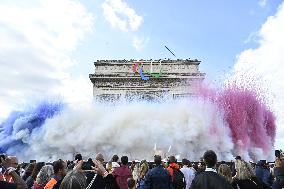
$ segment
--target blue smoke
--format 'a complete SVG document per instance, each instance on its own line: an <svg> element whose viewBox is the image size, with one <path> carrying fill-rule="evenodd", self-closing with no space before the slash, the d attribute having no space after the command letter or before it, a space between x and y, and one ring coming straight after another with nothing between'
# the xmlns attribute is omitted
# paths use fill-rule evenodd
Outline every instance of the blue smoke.
<svg viewBox="0 0 284 189"><path fill-rule="evenodd" d="M28 140L34 130L38 128L39 130L43 126L46 120L58 114L63 110L64 104L60 102L41 102L34 108L30 108L24 111L16 112L12 112L7 119L3 121L0 125L0 153L7 153L7 151L15 149L24 149L27 145L25 140Z"/></svg>

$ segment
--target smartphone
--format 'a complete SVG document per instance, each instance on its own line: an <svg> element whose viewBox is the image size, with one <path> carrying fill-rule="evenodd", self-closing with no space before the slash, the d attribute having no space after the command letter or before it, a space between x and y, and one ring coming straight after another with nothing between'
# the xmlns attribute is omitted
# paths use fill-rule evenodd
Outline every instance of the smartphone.
<svg viewBox="0 0 284 189"><path fill-rule="evenodd" d="M88 162L83 162L82 164L82 168L81 166L82 170L92 170L91 166L93 166Z"/></svg>

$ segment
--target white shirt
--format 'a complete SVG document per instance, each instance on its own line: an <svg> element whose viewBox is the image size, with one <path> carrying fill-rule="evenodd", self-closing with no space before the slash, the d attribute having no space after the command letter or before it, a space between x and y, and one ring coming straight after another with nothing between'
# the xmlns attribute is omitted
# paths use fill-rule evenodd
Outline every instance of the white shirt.
<svg viewBox="0 0 284 189"><path fill-rule="evenodd" d="M187 167L188 166L184 166L180 169L181 171L184 175L186 183L186 189L189 189L191 185L193 178L194 180L195 174L196 171L191 168Z"/></svg>

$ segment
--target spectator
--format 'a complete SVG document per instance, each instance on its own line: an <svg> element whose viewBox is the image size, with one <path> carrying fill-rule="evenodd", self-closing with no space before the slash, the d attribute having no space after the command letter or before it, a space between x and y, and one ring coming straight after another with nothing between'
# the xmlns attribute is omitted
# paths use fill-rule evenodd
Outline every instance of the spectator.
<svg viewBox="0 0 284 189"><path fill-rule="evenodd" d="M196 170L195 172L191 167L191 164L189 160L185 159L183 159L182 162L183 167L180 169L183 174L184 174L186 185L186 189L189 189L193 179L194 179L195 175Z"/></svg>
<svg viewBox="0 0 284 189"><path fill-rule="evenodd" d="M115 178L117 183L120 188L121 189L127 189L127 180L128 178L132 178L132 173L128 166L127 167L128 161L128 157L126 156L122 156L121 159L121 167L118 167L114 169L113 173L112 173Z"/></svg>
<svg viewBox="0 0 284 189"><path fill-rule="evenodd" d="M26 181L29 176L31 176L33 170L35 166L35 163L30 163L26 168L22 178L23 178L24 181Z"/></svg>
<svg viewBox="0 0 284 189"><path fill-rule="evenodd" d="M115 168L120 167L119 162L118 164L119 157L116 155L115 154L112 158L112 170L113 168L112 172Z"/></svg>
<svg viewBox="0 0 284 189"><path fill-rule="evenodd" d="M6 156L3 157L5 158L0 157L0 165L5 169L7 174L9 174L12 178L14 183L10 183L6 181L0 181L0 188L3 189L27 189L27 186L23 179L15 172L15 168L13 166L13 160Z"/></svg>
<svg viewBox="0 0 284 189"><path fill-rule="evenodd" d="M173 180L173 173L174 171L172 170L177 169L179 170L180 167L179 166L177 163L177 161L175 157L176 156L170 156L169 159L169 165L167 169L169 172Z"/></svg>
<svg viewBox="0 0 284 189"><path fill-rule="evenodd" d="M271 188L272 182L272 174L271 176L270 171L268 167L266 166L264 161L259 161L256 166L256 168L255 172L256 176L259 180L261 182L262 186L264 189L268 189Z"/></svg>
<svg viewBox="0 0 284 189"><path fill-rule="evenodd" d="M36 179L37 175L41 169L45 164L44 162L39 162L37 163L36 163L32 173L27 179L26 181L28 188L29 189L31 189L34 184L34 183Z"/></svg>
<svg viewBox="0 0 284 189"><path fill-rule="evenodd" d="M249 188L250 189L257 189L261 188L261 185L257 179L254 179L254 178L253 172L250 166L247 162L241 160L237 160L236 163L236 171L237 171L236 175L233 179L232 185L234 189L245 189Z"/></svg>
<svg viewBox="0 0 284 189"><path fill-rule="evenodd" d="M59 189L86 189L87 184L86 181L85 175L81 172L76 170L73 170L66 175L62 181L62 182Z"/></svg>
<svg viewBox="0 0 284 189"><path fill-rule="evenodd" d="M51 180L52 176L54 173L53 166L51 165L46 165L42 167L36 178L36 181L34 183L34 189L44 189L45 185Z"/></svg>
<svg viewBox="0 0 284 189"><path fill-rule="evenodd" d="M162 161L161 160L161 156L157 155L154 158L154 162L156 165L156 167L152 169L150 169L146 175L145 179L145 183L144 188L147 189L172 189L172 181L171 176L167 170L161 165Z"/></svg>
<svg viewBox="0 0 284 189"><path fill-rule="evenodd" d="M91 189L105 189L106 187L106 183L102 175L98 174L99 175L94 175L96 174L92 172L88 172L87 174L86 172L87 180L87 185L89 185L93 179L94 177L95 179L91 187ZM95 159L102 164L104 163L104 156L100 153L97 154Z"/></svg>
<svg viewBox="0 0 284 189"><path fill-rule="evenodd" d="M45 189L59 189L59 187L66 174L67 165L64 161L60 160L53 162L54 175L53 178L51 178L49 182L46 184Z"/></svg>
<svg viewBox="0 0 284 189"><path fill-rule="evenodd" d="M284 159L280 158L276 158L275 163L274 171L275 181L273 182L272 189L280 189L284 188Z"/></svg>
<svg viewBox="0 0 284 189"><path fill-rule="evenodd" d="M241 156L236 156L235 158L235 162L232 161L231 168L232 176L234 177L236 174L236 170L235 165L237 161L241 161Z"/></svg>
<svg viewBox="0 0 284 189"><path fill-rule="evenodd" d="M232 176L230 167L226 164L221 164L218 168L218 172L221 176L225 177L228 182L231 183L232 183Z"/></svg>
<svg viewBox="0 0 284 189"><path fill-rule="evenodd" d="M147 161L146 160L142 160L141 163L139 174L139 179L144 179L146 175L146 173L147 173L149 168L148 165Z"/></svg>
<svg viewBox="0 0 284 189"><path fill-rule="evenodd" d="M202 159L202 161L198 163L197 168L196 175L205 171L206 167L205 163L203 161Z"/></svg>
<svg viewBox="0 0 284 189"><path fill-rule="evenodd" d="M15 156L8 156L8 159L11 166L12 167L14 168L18 175L20 174L17 172L18 160ZM6 172L4 174L0 174L0 181L4 181L12 183L14 182L13 179L13 177L9 174Z"/></svg>
<svg viewBox="0 0 284 189"><path fill-rule="evenodd" d="M217 173L215 169L217 161L217 156L214 151L210 150L204 153L203 157L206 167L205 171L198 174L198 176L197 174L193 180L190 188L193 189L231 189L232 187L228 181L222 176L218 174Z"/></svg>

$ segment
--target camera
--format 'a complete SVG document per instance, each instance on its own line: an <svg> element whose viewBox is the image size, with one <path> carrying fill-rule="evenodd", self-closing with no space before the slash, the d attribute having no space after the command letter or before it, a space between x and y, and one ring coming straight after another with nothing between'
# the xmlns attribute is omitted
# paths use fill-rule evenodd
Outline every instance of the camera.
<svg viewBox="0 0 284 189"><path fill-rule="evenodd" d="M83 162L82 164L82 168L81 166L82 170L92 170L91 166L93 166L92 163L88 162Z"/></svg>

